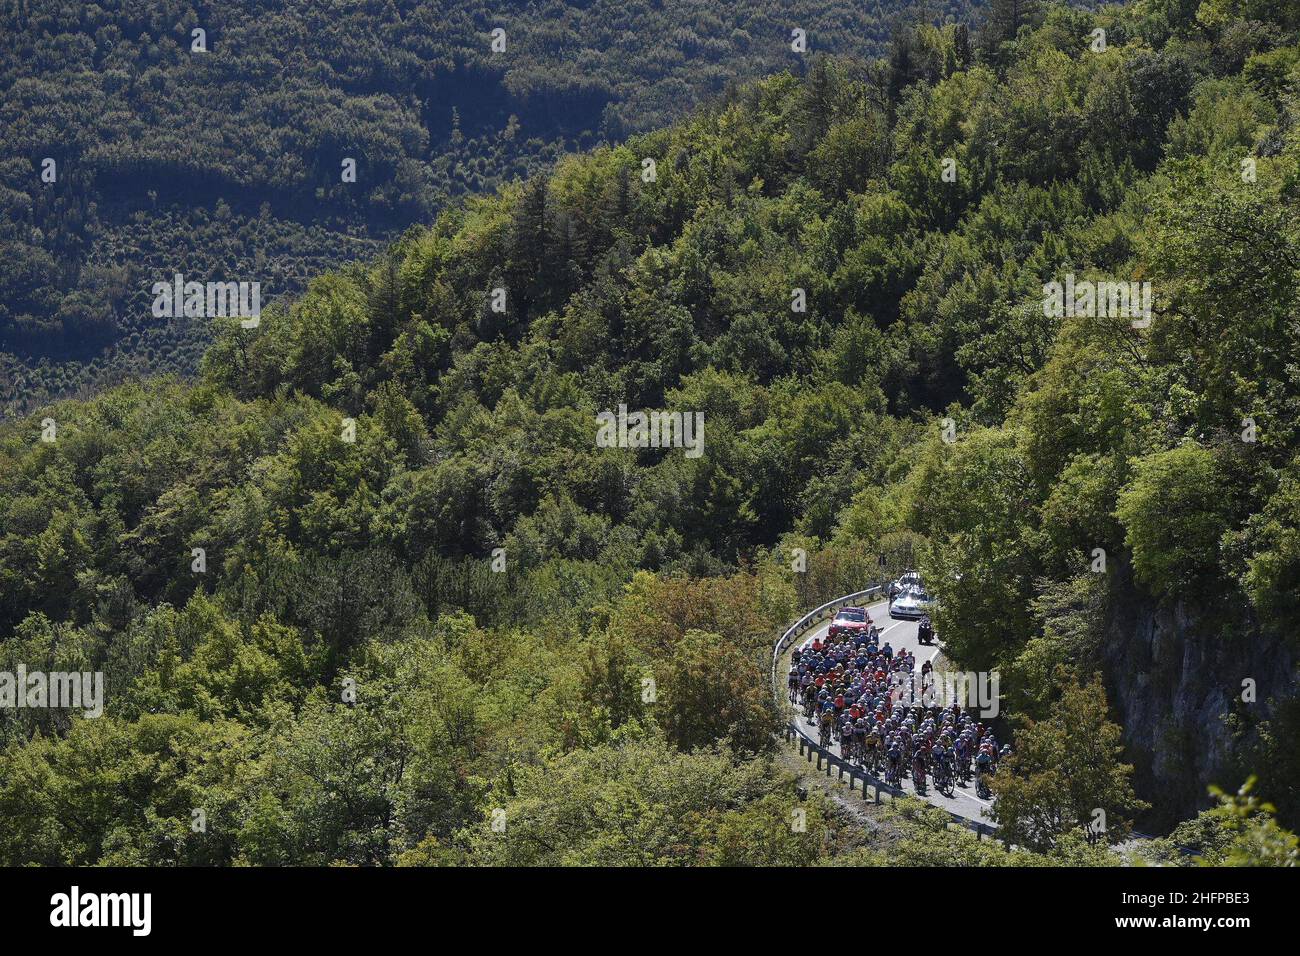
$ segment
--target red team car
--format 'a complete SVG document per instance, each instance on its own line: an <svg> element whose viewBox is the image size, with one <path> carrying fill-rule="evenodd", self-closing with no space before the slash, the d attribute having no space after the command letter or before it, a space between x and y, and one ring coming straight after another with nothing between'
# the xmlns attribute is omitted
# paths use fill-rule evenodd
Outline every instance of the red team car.
<svg viewBox="0 0 1300 956"><path fill-rule="evenodd" d="M838 612L833 620L829 629L829 636L834 638L840 635L852 636L857 632L869 632L872 626L872 621L866 609L862 607L845 607Z"/></svg>

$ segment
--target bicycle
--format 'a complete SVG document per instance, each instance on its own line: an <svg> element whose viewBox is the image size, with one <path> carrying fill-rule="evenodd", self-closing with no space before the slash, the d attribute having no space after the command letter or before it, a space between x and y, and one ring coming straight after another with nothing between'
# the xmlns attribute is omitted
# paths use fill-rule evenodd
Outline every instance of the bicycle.
<svg viewBox="0 0 1300 956"><path fill-rule="evenodd" d="M971 779L972 773L971 764L968 756L958 761L957 772L962 786L968 785Z"/></svg>
<svg viewBox="0 0 1300 956"><path fill-rule="evenodd" d="M935 768L935 785L939 792L949 797L954 797L954 776L950 764L945 760L938 763Z"/></svg>
<svg viewBox="0 0 1300 956"><path fill-rule="evenodd" d="M895 759L891 759L887 765L885 779L887 784L896 787L901 786L901 764L899 760Z"/></svg>

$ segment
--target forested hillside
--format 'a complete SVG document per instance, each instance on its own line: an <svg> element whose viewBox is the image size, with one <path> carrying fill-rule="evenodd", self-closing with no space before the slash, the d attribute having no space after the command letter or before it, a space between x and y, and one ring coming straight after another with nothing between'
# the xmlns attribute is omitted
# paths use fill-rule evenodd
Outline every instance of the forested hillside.
<svg viewBox="0 0 1300 956"><path fill-rule="evenodd" d="M203 280L259 280L269 296L293 296L324 269L372 254L411 223L429 222L450 197L494 187L549 166L560 154L663 125L735 82L801 64L815 51L871 56L885 52L891 23L922 8L912 0L790 0L777 8L701 0L614 0L516 3L319 0L267 4L245 0L73 3L50 0L2 0L0 12L0 261L0 415L133 372L170 370L192 375L211 333L209 323L162 321L149 313L151 283L179 271ZM923 5L927 16L969 18L978 0L944 0ZM791 51L794 28L805 30L807 54ZM344 182L341 164L356 160L356 181ZM492 49L497 28L504 48Z"/></svg>
<svg viewBox="0 0 1300 956"><path fill-rule="evenodd" d="M974 841L913 806L873 838L814 793L803 831L788 826L796 790L774 762L776 718L767 673L774 636L797 614L915 556L941 603L937 624L955 665L1000 671L1014 730L1043 739L1064 721L1061 749L1019 755L997 788L1007 807L1036 808L1094 743L1069 733L1071 708L1096 705L1118 724L1149 826L1167 829L1210 804L1207 787L1258 778L1252 797L1228 797L1150 849L1162 860L1295 863L1298 845L1257 800L1271 801L1287 826L1299 821L1295 639L1300 589L1300 329L1300 13L1270 0L1146 0L1096 13L1024 4L996 43L973 43L961 28L914 28L883 61L826 58L745 86L675 125L560 161L550 174L454 203L370 262L327 273L250 329L225 320L196 382L141 380L0 426L0 665L105 671L105 717L0 710L0 863L869 863L889 860L970 865L1115 862L1079 835L1093 803L1070 807L1036 852ZM704 413L703 451L601 446L596 416L620 407ZM1049 314L1044 287L1065 279L1152 283L1152 320ZM1096 757L1120 785L1123 767Z"/></svg>

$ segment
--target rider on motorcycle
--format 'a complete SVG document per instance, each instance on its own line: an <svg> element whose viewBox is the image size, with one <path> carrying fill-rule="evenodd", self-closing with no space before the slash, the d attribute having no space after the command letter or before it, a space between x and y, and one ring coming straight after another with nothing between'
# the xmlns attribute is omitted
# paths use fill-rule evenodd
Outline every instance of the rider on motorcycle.
<svg viewBox="0 0 1300 956"><path fill-rule="evenodd" d="M919 643L927 645L931 644L933 640L934 634L932 622L928 615L923 615L919 622L918 631L918 639Z"/></svg>

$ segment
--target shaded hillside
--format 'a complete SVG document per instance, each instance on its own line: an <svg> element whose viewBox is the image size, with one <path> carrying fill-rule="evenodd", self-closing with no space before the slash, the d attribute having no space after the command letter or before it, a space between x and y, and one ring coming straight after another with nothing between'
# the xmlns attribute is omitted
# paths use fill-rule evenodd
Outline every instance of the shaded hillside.
<svg viewBox="0 0 1300 956"><path fill-rule="evenodd" d="M372 253L411 223L429 221L449 198L495 187L545 168L563 153L665 124L734 83L805 62L790 49L792 27L807 30L810 50L874 56L884 51L891 21L917 8L908 0L869 4L800 0L773 9L705 0L604 0L594 3L534 2L498 7L477 2L261 2L64 4L43 0L3 0L0 11L0 242L0 414L142 369L192 374L212 331L207 323L169 323L151 316L149 289L158 278L179 272L206 280L259 280L268 298L297 295L310 275ZM926 5L927 16L969 18L978 4L968 0ZM343 159L356 160L356 182L342 181ZM491 30L504 29L505 50L493 52ZM54 183L43 180L46 159L54 161Z"/></svg>

